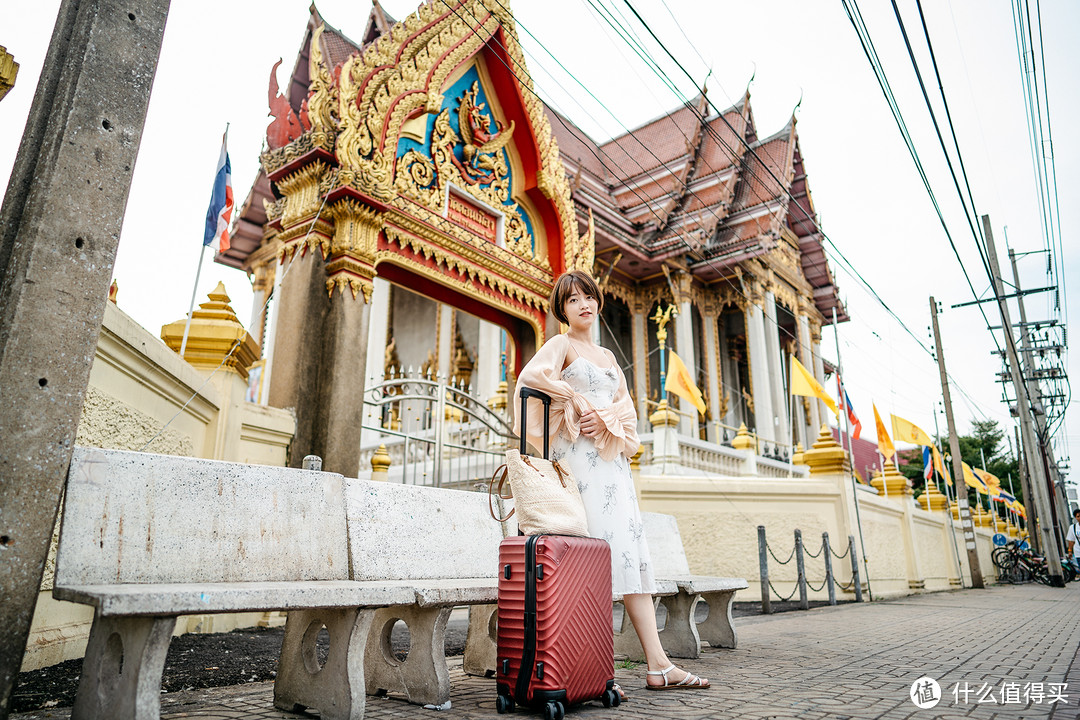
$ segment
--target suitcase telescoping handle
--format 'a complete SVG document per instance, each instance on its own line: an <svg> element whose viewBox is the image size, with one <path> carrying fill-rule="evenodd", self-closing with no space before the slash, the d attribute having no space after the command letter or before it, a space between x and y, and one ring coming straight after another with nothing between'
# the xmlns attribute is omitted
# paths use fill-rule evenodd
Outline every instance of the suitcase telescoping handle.
<svg viewBox="0 0 1080 720"><path fill-rule="evenodd" d="M527 402L530 397L538 399L543 403L544 416L543 429L543 458L548 460L549 452L549 433L551 396L541 391L527 387L522 387L520 391L521 405L521 424L520 451L521 455L526 455L526 432Z"/></svg>

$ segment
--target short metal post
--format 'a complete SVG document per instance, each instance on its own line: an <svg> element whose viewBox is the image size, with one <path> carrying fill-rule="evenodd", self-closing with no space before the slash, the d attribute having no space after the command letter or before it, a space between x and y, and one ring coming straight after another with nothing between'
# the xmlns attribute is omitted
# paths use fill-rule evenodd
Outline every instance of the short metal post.
<svg viewBox="0 0 1080 720"><path fill-rule="evenodd" d="M823 550L826 576L825 580L828 590L829 605L837 605L832 563L831 550L828 533L823 531L822 535L823 541Z"/></svg>
<svg viewBox="0 0 1080 720"><path fill-rule="evenodd" d="M763 614L772 614L771 604L770 589L768 573L767 548L765 526L759 525L757 529L758 534L759 556L759 570Z"/></svg>
<svg viewBox="0 0 1080 720"><path fill-rule="evenodd" d="M859 565L855 549L855 544L853 535L849 535L848 551L852 567L852 580L854 587L856 602L863 602L863 598L861 584L859 569Z"/></svg>
<svg viewBox="0 0 1080 720"><path fill-rule="evenodd" d="M322 471L322 458L316 455L309 455L304 457L302 464L302 468L306 470Z"/></svg>
<svg viewBox="0 0 1080 720"><path fill-rule="evenodd" d="M795 542L795 552L797 564L799 597L799 608L803 610L808 610L808 596L805 570L804 553L802 534L800 529L794 530Z"/></svg>

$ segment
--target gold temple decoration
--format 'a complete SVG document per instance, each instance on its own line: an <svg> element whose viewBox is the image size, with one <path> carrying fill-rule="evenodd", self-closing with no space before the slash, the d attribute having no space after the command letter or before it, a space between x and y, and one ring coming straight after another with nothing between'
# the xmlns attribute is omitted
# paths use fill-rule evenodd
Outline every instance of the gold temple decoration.
<svg viewBox="0 0 1080 720"><path fill-rule="evenodd" d="M911 483L909 479L898 471L892 460L887 460L884 464L884 468L875 472L870 484L885 496L890 497L901 498L913 494Z"/></svg>
<svg viewBox="0 0 1080 720"><path fill-rule="evenodd" d="M834 438L827 423L822 425L818 438L811 448L803 453L803 463L809 466L811 475L829 473L833 474L849 472L851 467L847 453Z"/></svg>
<svg viewBox="0 0 1080 720"><path fill-rule="evenodd" d="M755 446L754 438L749 433L745 423L740 423L740 426L735 437L732 441L732 448L739 450L753 450Z"/></svg>
<svg viewBox="0 0 1080 720"><path fill-rule="evenodd" d="M932 481L927 481L924 492L920 496L918 500L921 506L928 511L940 511L946 509L948 502L947 498L943 495L937 487L936 483Z"/></svg>
<svg viewBox="0 0 1080 720"><path fill-rule="evenodd" d="M670 408L666 392L664 388L665 378L665 373L661 373L660 384L660 401L656 411L648 417L650 422L654 427L668 426L673 427L678 426L679 420L678 414ZM658 304L654 316L650 319L658 325L656 335L659 346L659 351L662 359L666 347L667 333L666 325L670 322L673 313L678 315L674 305L668 305L666 309L661 309Z"/></svg>
<svg viewBox="0 0 1080 720"><path fill-rule="evenodd" d="M0 46L0 100L14 87L19 68L19 64L14 61L14 57L6 51L5 46Z"/></svg>
<svg viewBox="0 0 1080 720"><path fill-rule="evenodd" d="M475 353L471 353L465 345L459 326L455 325L455 334L453 346L453 355L451 361L451 384L469 387L475 366Z"/></svg>
<svg viewBox="0 0 1080 720"><path fill-rule="evenodd" d="M199 309L193 312L184 358L190 364L200 369L215 370L220 367L224 370L231 371L246 379L249 367L259 358L260 349L257 343L242 326L230 305L230 299L220 281L208 295L208 301L200 304ZM183 340L186 317L161 327L160 337L173 350L178 352Z"/></svg>

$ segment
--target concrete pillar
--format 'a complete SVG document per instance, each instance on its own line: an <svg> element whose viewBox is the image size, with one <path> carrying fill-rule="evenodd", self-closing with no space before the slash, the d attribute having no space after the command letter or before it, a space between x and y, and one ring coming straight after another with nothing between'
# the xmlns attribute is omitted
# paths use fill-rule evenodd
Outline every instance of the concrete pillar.
<svg viewBox="0 0 1080 720"><path fill-rule="evenodd" d="M48 553L65 473L70 459L106 303L109 285L169 7L169 0L147 0L130 6L108 0L63 0L0 213L0 414L0 509L0 537L3 559L0 563L0 718L8 717L9 701L24 651Z"/></svg>
<svg viewBox="0 0 1080 720"><path fill-rule="evenodd" d="M323 362L314 413L315 426L313 441L314 453L323 457L323 471L340 473L348 477L356 477L360 469L361 429L363 422L363 400L366 387L366 353L356 351L363 347L369 338L371 306L363 297L355 298L348 292L335 293L325 324L325 332L322 345Z"/></svg>
<svg viewBox="0 0 1080 720"><path fill-rule="evenodd" d="M298 468L303 457L310 454L323 456L323 452L316 452L313 443L314 408L312 402L316 395L321 363L325 319L330 305L326 289L326 273L324 263L318 252L307 251L302 256L299 252L277 270L281 274L280 295L275 302L273 328L274 336L268 399L268 404L275 407L293 409L296 417L296 429L290 453L291 465Z"/></svg>
<svg viewBox="0 0 1080 720"><path fill-rule="evenodd" d="M714 312L703 314L703 340L705 353L706 375L706 390L708 397L708 407L711 420L707 427L707 439L711 442L717 443L722 441L722 436L716 422L722 420L719 416L722 396L720 368L718 354L717 331L718 315Z"/></svg>
<svg viewBox="0 0 1080 720"><path fill-rule="evenodd" d="M643 433L651 431L651 426L648 420L650 414L647 402L648 394L648 365L647 361L648 345L648 332L647 307L642 303L635 303L631 310L632 334L633 371L634 389L636 397L638 422L638 432Z"/></svg>
<svg viewBox="0 0 1080 720"><path fill-rule="evenodd" d="M799 314L798 319L800 362L814 373L815 362L811 344L809 324L808 317L804 314ZM821 424L822 420L819 410L820 401L809 402L810 416L808 427L805 421L801 400L798 405L798 416L800 420L799 424L804 428L804 435L802 441L805 447L809 447L813 438L812 434Z"/></svg>
<svg viewBox="0 0 1080 720"><path fill-rule="evenodd" d="M770 385L770 375L764 313L761 306L753 302L748 305L746 312L747 341L754 406L755 430L761 439L770 443L776 441L775 426L775 416Z"/></svg>
<svg viewBox="0 0 1080 720"><path fill-rule="evenodd" d="M769 371L769 386L774 414L774 440L784 445L791 445L791 424L787 407L786 383L784 376L784 360L779 342L779 332L777 317L775 295L770 291L766 291L763 310L765 316L764 325Z"/></svg>

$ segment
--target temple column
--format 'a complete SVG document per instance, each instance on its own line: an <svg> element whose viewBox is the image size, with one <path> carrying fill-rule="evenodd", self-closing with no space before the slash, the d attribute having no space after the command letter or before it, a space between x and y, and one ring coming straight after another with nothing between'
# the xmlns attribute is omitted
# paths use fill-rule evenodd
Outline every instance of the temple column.
<svg viewBox="0 0 1080 720"><path fill-rule="evenodd" d="M738 428L742 419L742 393L737 360L732 357L727 332L727 326L723 313L719 317L718 328L721 399L720 403L722 408L726 398L727 411L720 420L727 426L734 428Z"/></svg>
<svg viewBox="0 0 1080 720"><path fill-rule="evenodd" d="M249 258L248 266L252 281L253 298L250 319L247 330L264 350L268 332L266 325L267 316L266 309L267 301L275 284L277 272L277 250L280 245L276 240L262 244Z"/></svg>
<svg viewBox="0 0 1080 720"><path fill-rule="evenodd" d="M821 352L821 325L814 321L810 321L810 328L811 352L813 359L813 367L812 371L816 380L825 388L824 364ZM814 398L811 402L817 406L819 418L823 424L831 422L832 418L828 409L822 400Z"/></svg>
<svg viewBox="0 0 1080 720"><path fill-rule="evenodd" d="M760 298L753 298L746 311L747 345L749 357L752 396L754 405L755 431L762 440L771 443L775 441L775 415L773 409L769 377L768 349L766 339L765 317L763 309L759 303L764 301Z"/></svg>
<svg viewBox="0 0 1080 720"><path fill-rule="evenodd" d="M804 313L799 313L798 322L800 361L809 371L814 372L814 357L811 344L809 322L808 316ZM819 401L807 398L807 404L809 408L809 423L806 424L801 402L799 408L800 425L803 429L803 438L804 447L808 449L812 443L808 441L814 440L814 429L820 428L822 420L819 410Z"/></svg>
<svg viewBox="0 0 1080 720"><path fill-rule="evenodd" d="M678 295L676 299L678 314L674 319L675 341L675 350L686 367L693 382L697 383L697 365L693 327L691 289L692 275L680 272L674 279ZM698 417L697 410L689 401L681 400L680 409L686 415L680 415L679 430L680 435L698 438Z"/></svg>
<svg viewBox="0 0 1080 720"><path fill-rule="evenodd" d="M375 276L372 280L372 293L370 313L370 323L366 349L366 388L374 387L385 380L387 360L391 310L391 282ZM364 424L370 427L379 427L382 422L380 410L374 407L365 407Z"/></svg>
<svg viewBox="0 0 1080 720"><path fill-rule="evenodd" d="M325 319L321 350L323 360L314 407L314 426L312 447L323 459L323 470L355 478L359 470L367 358L367 353L355 352L369 340L372 306L375 251L383 225L381 213L350 198L336 202L329 211L336 224L326 268L328 276L323 289L330 297L330 306Z"/></svg>
<svg viewBox="0 0 1080 720"><path fill-rule="evenodd" d="M277 286L270 337L266 348L270 364L268 371L268 404L280 408L292 408L296 418L296 428L290 452L290 465L299 467L304 456L314 452L314 420L323 354L324 321L330 304L326 289L327 273L323 258L330 245L335 229L328 212L319 212L322 207L319 184L331 169L324 161L315 161L278 177L279 170L269 165L269 154L263 154L263 166L283 199L275 207L275 220L281 226L277 236L279 266L276 270Z"/></svg>
<svg viewBox="0 0 1080 720"><path fill-rule="evenodd" d="M706 302L703 311L702 326L705 357L707 405L709 412L710 421L707 425L707 439L711 442L717 443L722 442L723 436L716 422L721 420L720 413L722 395L721 384L721 372L719 360L718 326L719 310L713 302Z"/></svg>
<svg viewBox="0 0 1080 720"><path fill-rule="evenodd" d="M787 411L786 384L784 377L784 360L779 342L779 329L777 318L775 294L768 289L765 294L763 311L765 316L764 325L768 357L769 385L773 410L774 440L783 445L790 445L790 419Z"/></svg>
<svg viewBox="0 0 1080 720"><path fill-rule="evenodd" d="M476 366L473 378L474 396L485 402L492 398L497 392L501 378L502 327L480 319L479 325Z"/></svg>
<svg viewBox="0 0 1080 720"><path fill-rule="evenodd" d="M454 308L448 304L439 303L437 313L437 330L436 351L437 367L436 376L445 379L448 383L451 373L451 364L453 356L454 332Z"/></svg>
<svg viewBox="0 0 1080 720"><path fill-rule="evenodd" d="M647 402L648 394L648 308L644 301L635 299L631 306L633 369L633 379L638 421L638 433L645 433L651 430L648 420L649 410Z"/></svg>

